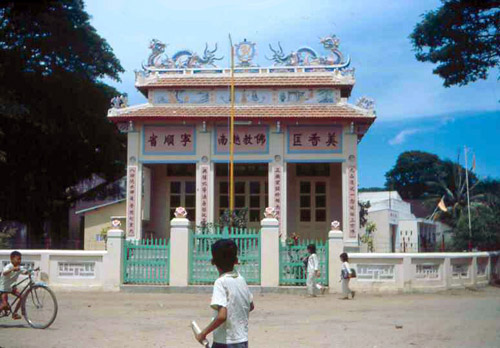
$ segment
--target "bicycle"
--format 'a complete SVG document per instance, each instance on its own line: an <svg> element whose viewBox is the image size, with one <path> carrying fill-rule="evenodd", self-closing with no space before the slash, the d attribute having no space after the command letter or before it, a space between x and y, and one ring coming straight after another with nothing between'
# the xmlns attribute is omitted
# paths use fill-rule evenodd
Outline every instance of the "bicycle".
<svg viewBox="0 0 500 348"><path fill-rule="evenodd" d="M44 282L36 282L32 279L36 272L39 268L32 270L26 270L28 273L28 277L13 285L13 287L19 288L20 285L26 282L26 286L17 295L11 292L8 292L16 298L12 303L8 303L8 308L0 312L0 318L10 316L12 313L12 308L15 308L17 302L20 301L21 305L22 314L25 319L32 328L40 329L44 329L50 326L54 321L57 315L58 307L57 301L55 295L49 287Z"/></svg>

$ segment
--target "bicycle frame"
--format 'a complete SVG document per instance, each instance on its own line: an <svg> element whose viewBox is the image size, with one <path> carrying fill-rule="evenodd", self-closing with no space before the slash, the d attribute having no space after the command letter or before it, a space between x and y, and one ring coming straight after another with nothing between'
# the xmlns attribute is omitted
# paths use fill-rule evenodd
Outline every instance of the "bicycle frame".
<svg viewBox="0 0 500 348"><path fill-rule="evenodd" d="M17 288L22 284L25 282L27 282L26 286L20 291L18 295L12 292L8 292L8 294L11 294L16 297L14 301L12 303L8 303L10 309L6 309L7 314L5 315L10 315L15 305L18 301L22 301L24 295L28 289L29 289L35 284L32 278L33 271L28 271L28 277L14 284L12 287ZM1 318L2 314L0 311L0 316Z"/></svg>

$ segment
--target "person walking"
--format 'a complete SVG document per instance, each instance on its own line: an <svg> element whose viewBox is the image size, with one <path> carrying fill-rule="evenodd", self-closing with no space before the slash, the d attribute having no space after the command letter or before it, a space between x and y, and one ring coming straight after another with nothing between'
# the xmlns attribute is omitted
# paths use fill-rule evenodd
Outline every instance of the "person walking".
<svg viewBox="0 0 500 348"><path fill-rule="evenodd" d="M355 291L352 291L349 287L349 281L353 274L348 262L348 254L344 252L340 255L340 259L342 263L341 270L341 282L343 297L342 296L343 301L348 299L348 296L350 293L353 300L355 296Z"/></svg>

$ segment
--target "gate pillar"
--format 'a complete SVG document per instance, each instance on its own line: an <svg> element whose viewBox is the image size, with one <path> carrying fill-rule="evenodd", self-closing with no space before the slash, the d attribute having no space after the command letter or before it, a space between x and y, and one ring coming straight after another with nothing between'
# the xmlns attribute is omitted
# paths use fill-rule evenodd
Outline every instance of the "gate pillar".
<svg viewBox="0 0 500 348"><path fill-rule="evenodd" d="M279 245L280 241L279 236L279 221L272 215L267 215L261 222L261 278L261 287L279 287ZM268 207L266 211L271 210Z"/></svg>
<svg viewBox="0 0 500 348"><path fill-rule="evenodd" d="M187 286L189 277L189 230L190 222L185 216L181 217L184 214L177 214L177 211L182 208L176 208L176 216L180 216L171 220L170 245L170 280L169 284L172 286Z"/></svg>
<svg viewBox="0 0 500 348"><path fill-rule="evenodd" d="M106 276L104 282L104 287L109 290L119 290L120 286L123 282L123 264L124 260L123 249L123 245L125 236L125 232L120 227L120 223L117 219L112 222L113 228L107 232L107 252L103 258L104 273Z"/></svg>
<svg viewBox="0 0 500 348"><path fill-rule="evenodd" d="M328 248L329 252L328 259L329 264L328 267L328 275L329 293L341 293L341 283L339 282L342 264L340 260L340 254L344 252L344 247L343 234L339 227L339 221L334 221L328 236Z"/></svg>

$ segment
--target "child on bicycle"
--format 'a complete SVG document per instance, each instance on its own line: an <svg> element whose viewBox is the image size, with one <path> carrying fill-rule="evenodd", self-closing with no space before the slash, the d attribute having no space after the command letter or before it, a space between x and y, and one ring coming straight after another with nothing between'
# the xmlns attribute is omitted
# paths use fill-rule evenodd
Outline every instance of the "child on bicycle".
<svg viewBox="0 0 500 348"><path fill-rule="evenodd" d="M11 262L4 267L0 275L0 293L2 302L0 306L0 312L9 308L8 299L8 293L12 293L17 296L19 296L18 290L13 286L17 281L20 274L27 274L27 271L21 269L20 265L22 257L20 252L14 250L10 255ZM21 316L17 313L20 307L21 301L18 301L17 305L11 317L15 320L21 319Z"/></svg>
<svg viewBox="0 0 500 348"><path fill-rule="evenodd" d="M248 348L248 326L249 312L254 310L253 297L244 278L238 272L234 270L234 265L238 262L237 253L237 246L233 240L227 239L221 239L212 245L212 264L216 266L219 273L219 278L215 281L211 305L215 312L215 317L211 323L197 336L197 341L202 342L205 340L207 335L213 331L214 342L211 348Z"/></svg>

